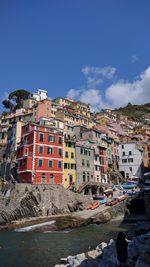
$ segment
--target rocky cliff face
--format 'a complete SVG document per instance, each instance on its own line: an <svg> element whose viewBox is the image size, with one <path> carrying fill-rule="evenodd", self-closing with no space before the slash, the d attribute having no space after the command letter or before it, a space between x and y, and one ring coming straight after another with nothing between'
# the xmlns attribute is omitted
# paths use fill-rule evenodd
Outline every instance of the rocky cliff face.
<svg viewBox="0 0 150 267"><path fill-rule="evenodd" d="M75 211L84 209L91 201L89 196L82 195L66 190L63 186L57 185L47 185L49 186L41 185L19 184L13 185L8 183L3 189L0 195L0 223L7 222L12 222L13 220L17 220L23 218L35 217L40 216L47 216L52 215L69 213Z"/></svg>

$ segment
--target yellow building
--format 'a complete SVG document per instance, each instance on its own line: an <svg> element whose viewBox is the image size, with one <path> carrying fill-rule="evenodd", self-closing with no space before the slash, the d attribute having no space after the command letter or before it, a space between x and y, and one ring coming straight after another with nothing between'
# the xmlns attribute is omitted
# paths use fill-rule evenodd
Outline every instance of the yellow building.
<svg viewBox="0 0 150 267"><path fill-rule="evenodd" d="M74 187L76 180L76 166L75 149L75 142L71 140L65 140L64 145L64 187L67 189L74 189Z"/></svg>
<svg viewBox="0 0 150 267"><path fill-rule="evenodd" d="M135 127L134 126L133 133L136 134L141 134L146 135L150 135L150 127L148 126L140 125Z"/></svg>

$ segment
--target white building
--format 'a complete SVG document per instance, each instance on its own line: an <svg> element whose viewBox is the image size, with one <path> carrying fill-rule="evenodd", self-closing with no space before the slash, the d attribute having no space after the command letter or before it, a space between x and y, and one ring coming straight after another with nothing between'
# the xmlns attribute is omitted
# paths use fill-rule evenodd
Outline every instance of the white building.
<svg viewBox="0 0 150 267"><path fill-rule="evenodd" d="M139 144L137 143L131 142L133 143L121 143L119 146L119 159L120 157L119 166L119 170L121 174L122 174L124 178L129 179L127 178L131 178L134 176L141 177L143 172L142 169L142 155L143 151Z"/></svg>
<svg viewBox="0 0 150 267"><path fill-rule="evenodd" d="M36 101L40 101L48 98L48 94L47 90L39 89L38 90L36 93L31 93L30 97L34 98Z"/></svg>

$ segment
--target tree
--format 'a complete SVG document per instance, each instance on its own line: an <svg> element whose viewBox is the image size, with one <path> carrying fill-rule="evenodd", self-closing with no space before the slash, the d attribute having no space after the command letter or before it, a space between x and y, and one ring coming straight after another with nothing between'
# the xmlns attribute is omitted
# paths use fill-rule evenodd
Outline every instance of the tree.
<svg viewBox="0 0 150 267"><path fill-rule="evenodd" d="M14 91L9 94L8 99L5 100L4 99L2 103L7 110L8 108L11 112L16 110L18 108L22 108L23 104L23 100L27 98L29 95L31 93L23 89L19 89L19 90Z"/></svg>
<svg viewBox="0 0 150 267"><path fill-rule="evenodd" d="M6 109L10 109L8 110L13 111L14 107L14 106L11 102L10 100L3 100L2 103Z"/></svg>
<svg viewBox="0 0 150 267"><path fill-rule="evenodd" d="M30 93L27 91L23 89L18 90L14 91L9 94L8 99L11 100L15 101L17 105L17 108L21 108L22 106L23 100L27 98L28 97Z"/></svg>

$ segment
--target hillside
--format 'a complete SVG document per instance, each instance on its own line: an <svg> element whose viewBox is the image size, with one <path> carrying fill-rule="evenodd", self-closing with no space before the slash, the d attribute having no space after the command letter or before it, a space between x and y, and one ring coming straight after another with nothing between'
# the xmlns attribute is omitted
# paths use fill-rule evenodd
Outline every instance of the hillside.
<svg viewBox="0 0 150 267"><path fill-rule="evenodd" d="M121 115L127 116L129 119L137 121L142 121L142 118L145 117L150 117L150 103L149 103L142 105L132 105L131 103L127 103L129 104L125 107L121 107L118 109L116 109L113 111Z"/></svg>

